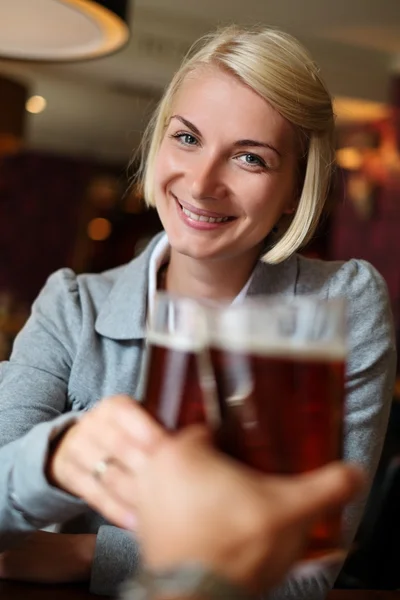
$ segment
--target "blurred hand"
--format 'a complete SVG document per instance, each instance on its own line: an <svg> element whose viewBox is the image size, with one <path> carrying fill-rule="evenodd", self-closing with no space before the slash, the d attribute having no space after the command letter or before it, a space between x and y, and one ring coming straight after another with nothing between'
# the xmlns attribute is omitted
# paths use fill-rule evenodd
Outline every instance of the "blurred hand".
<svg viewBox="0 0 400 600"><path fill-rule="evenodd" d="M48 479L54 485L84 500L94 509L115 525L128 529L135 528L135 472L138 465L154 450L167 434L134 400L126 396L115 396L102 401L92 410L87 413L65 432L49 459L47 470ZM102 460L107 463L104 472L96 475L95 468Z"/></svg>
<svg viewBox="0 0 400 600"><path fill-rule="evenodd" d="M300 558L307 542L314 521L326 511L343 507L363 486L363 476L357 468L336 463L305 475L289 477L265 476L240 464L217 452L202 429L195 427L185 430L173 437L164 437L148 460L138 466L135 496L139 532L147 565L152 568L168 568L187 561L198 561L210 566L214 571L255 591L265 589L278 583L293 563Z"/></svg>

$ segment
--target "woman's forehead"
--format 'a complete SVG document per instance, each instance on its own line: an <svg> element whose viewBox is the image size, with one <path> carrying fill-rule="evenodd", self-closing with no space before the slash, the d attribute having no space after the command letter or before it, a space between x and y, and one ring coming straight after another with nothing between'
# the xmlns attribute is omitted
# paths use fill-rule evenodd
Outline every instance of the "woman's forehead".
<svg viewBox="0 0 400 600"><path fill-rule="evenodd" d="M200 131L204 129L213 131L228 130L231 135L240 139L264 135L275 136L279 142L286 145L292 142L294 137L293 128L289 122L283 117L259 94L234 75L223 69L213 65L207 65L197 69L186 76L182 82L172 102L171 116L178 115L193 123Z"/></svg>

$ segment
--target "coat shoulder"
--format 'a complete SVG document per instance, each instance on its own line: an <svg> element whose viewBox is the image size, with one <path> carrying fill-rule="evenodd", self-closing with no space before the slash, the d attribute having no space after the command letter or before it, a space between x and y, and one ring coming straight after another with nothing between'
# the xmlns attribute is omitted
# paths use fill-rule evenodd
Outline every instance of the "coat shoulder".
<svg viewBox="0 0 400 600"><path fill-rule="evenodd" d="M298 255L298 265L297 294L319 294L329 297L343 296L348 298L362 295L370 298L387 297L387 288L386 283L375 267L365 260L357 259L352 259L348 261L329 261L308 258Z"/></svg>

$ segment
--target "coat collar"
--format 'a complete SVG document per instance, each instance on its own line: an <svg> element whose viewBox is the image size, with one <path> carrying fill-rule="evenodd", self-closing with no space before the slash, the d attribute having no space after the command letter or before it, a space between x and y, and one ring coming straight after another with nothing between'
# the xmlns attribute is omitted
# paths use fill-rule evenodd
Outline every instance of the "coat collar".
<svg viewBox="0 0 400 600"><path fill-rule="evenodd" d="M121 340L143 339L146 335L146 324L149 266L151 255L156 244L163 234L157 234L150 242L143 252L129 263L118 269L119 273L99 312L95 325L95 330L101 335L112 339Z"/></svg>
<svg viewBox="0 0 400 600"><path fill-rule="evenodd" d="M294 296L296 292L296 288L298 276L298 259L297 255L293 255L281 263L271 265L258 260L247 294L247 296L270 295Z"/></svg>
<svg viewBox="0 0 400 600"><path fill-rule="evenodd" d="M99 312L95 325L96 331L101 335L112 339L123 340L144 339L146 335L146 325L149 265L152 252L163 233L154 237L140 256L134 259L126 265L118 269L118 275ZM271 265L258 261L247 294L249 296L270 295L294 296L298 273L298 263L297 256L295 255L278 265Z"/></svg>

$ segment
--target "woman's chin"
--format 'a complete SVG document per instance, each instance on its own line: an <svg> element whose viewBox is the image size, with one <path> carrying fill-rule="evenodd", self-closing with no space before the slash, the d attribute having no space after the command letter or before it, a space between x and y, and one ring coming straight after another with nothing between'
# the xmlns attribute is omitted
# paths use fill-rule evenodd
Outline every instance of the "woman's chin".
<svg viewBox="0 0 400 600"><path fill-rule="evenodd" d="M170 242L171 248L174 252L180 255L185 256L197 260L209 260L218 258L219 252L213 252L211 248L201 244L186 244L181 241L175 244Z"/></svg>
<svg viewBox="0 0 400 600"><path fill-rule="evenodd" d="M222 236L221 233L217 236L209 232L191 231L186 228L171 228L166 230L168 238L172 251L178 254L198 260L212 260L225 259L239 253L235 249L234 236Z"/></svg>

